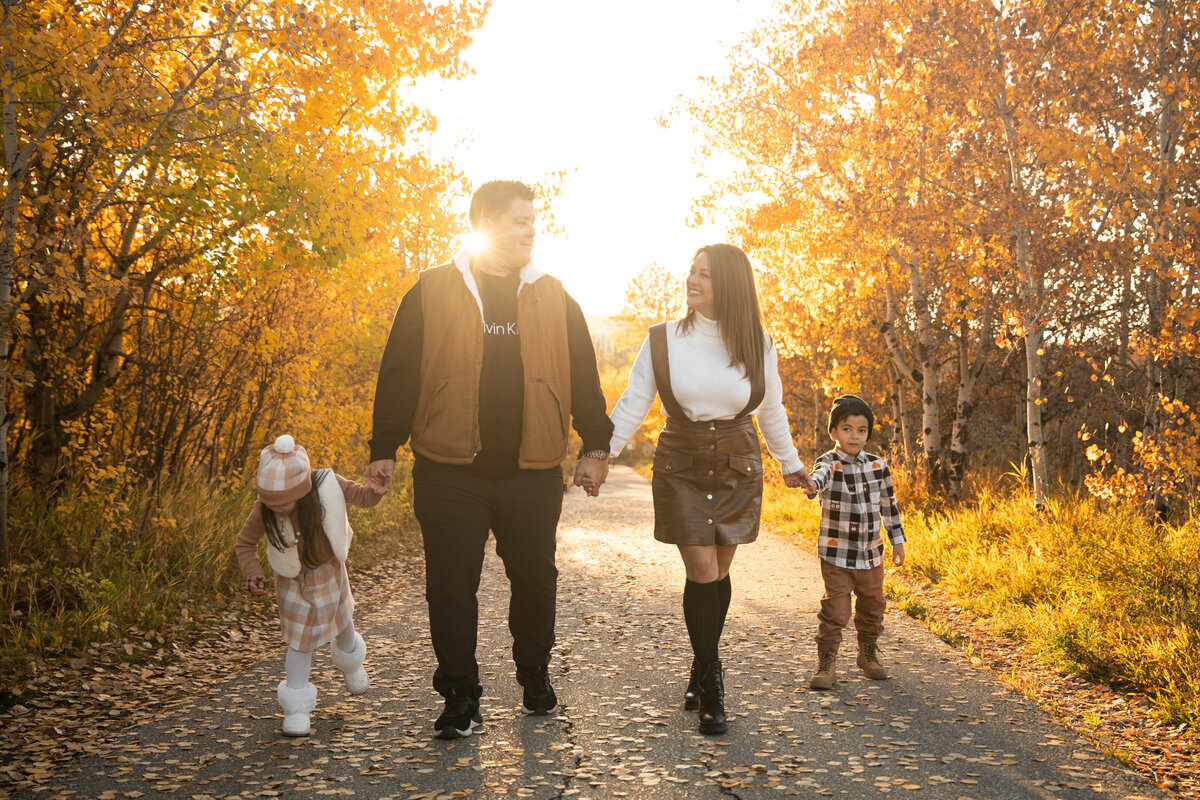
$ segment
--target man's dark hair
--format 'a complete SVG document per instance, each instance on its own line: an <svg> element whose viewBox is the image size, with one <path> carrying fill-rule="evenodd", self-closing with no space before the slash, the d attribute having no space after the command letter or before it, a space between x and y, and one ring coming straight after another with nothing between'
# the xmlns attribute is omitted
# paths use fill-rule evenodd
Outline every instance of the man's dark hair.
<svg viewBox="0 0 1200 800"><path fill-rule="evenodd" d="M487 182L478 187L472 196L469 212L469 220L472 230L477 229L481 218L494 219L506 213L514 200L519 199L533 201L535 197L534 190L520 181L508 180L496 180Z"/></svg>

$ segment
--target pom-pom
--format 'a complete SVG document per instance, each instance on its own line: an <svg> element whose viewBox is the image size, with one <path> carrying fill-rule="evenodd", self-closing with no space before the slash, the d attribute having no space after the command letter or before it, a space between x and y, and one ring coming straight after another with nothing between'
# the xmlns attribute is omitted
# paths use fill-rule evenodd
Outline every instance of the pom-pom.
<svg viewBox="0 0 1200 800"><path fill-rule="evenodd" d="M273 446L276 452L280 454L287 454L292 452L295 448L295 442L292 436L284 434L278 437L275 441Z"/></svg>

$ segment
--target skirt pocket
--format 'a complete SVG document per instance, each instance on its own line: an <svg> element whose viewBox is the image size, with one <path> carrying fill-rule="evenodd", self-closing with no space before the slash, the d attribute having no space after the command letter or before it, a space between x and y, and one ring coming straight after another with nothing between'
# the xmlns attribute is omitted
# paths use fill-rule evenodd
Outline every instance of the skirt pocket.
<svg viewBox="0 0 1200 800"><path fill-rule="evenodd" d="M761 459L755 459L748 456L734 454L729 456L729 466L731 470L740 475L755 477L761 477L763 473L763 469Z"/></svg>
<svg viewBox="0 0 1200 800"><path fill-rule="evenodd" d="M665 452L660 451L655 454L652 468L654 472L666 475L682 473L692 466L694 459L693 455L689 453Z"/></svg>

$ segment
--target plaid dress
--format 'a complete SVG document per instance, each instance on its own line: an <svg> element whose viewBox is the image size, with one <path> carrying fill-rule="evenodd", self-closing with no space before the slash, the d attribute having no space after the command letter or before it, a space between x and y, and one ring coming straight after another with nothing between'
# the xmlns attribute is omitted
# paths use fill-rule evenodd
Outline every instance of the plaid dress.
<svg viewBox="0 0 1200 800"><path fill-rule="evenodd" d="M283 639L290 648L303 652L310 652L334 639L340 632L352 624L354 603L344 563L333 558L313 570L302 569L298 577L290 578L275 575L278 606Z"/></svg>
<svg viewBox="0 0 1200 800"><path fill-rule="evenodd" d="M310 651L330 641L351 624L354 603L344 563L332 557L312 571L303 568L294 579L275 575L275 582L283 639L288 646L299 651ZM257 554L258 546L266 534L261 502L256 502L237 537L235 545L235 554L246 578L262 577L263 573ZM364 508L374 507L383 498L359 484L336 474L329 473L335 478L347 504ZM327 538L317 552L331 552Z"/></svg>
<svg viewBox="0 0 1200 800"><path fill-rule="evenodd" d="M834 448L818 458L811 473L812 479L817 484L822 510L817 553L826 562L844 569L870 569L882 565L883 545L880 526L885 527L892 545L906 542L890 473L885 461L880 457L861 451L853 457Z"/></svg>

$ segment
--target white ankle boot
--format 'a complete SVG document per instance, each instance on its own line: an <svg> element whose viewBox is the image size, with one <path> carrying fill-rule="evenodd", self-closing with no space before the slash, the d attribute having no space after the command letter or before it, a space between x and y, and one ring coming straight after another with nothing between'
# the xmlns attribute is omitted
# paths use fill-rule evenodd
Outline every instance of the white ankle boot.
<svg viewBox="0 0 1200 800"><path fill-rule="evenodd" d="M353 651L343 652L338 646L336 640L330 642L333 663L343 673L348 691L356 695L365 693L368 689L370 684L369 677L363 666L365 658L365 643L361 634L355 632Z"/></svg>
<svg viewBox="0 0 1200 800"><path fill-rule="evenodd" d="M289 736L307 736L310 732L310 725L309 714L314 709L317 693L316 687L310 683L299 689L289 687L284 680L279 684L277 692L278 700L284 714L282 729L283 734Z"/></svg>

